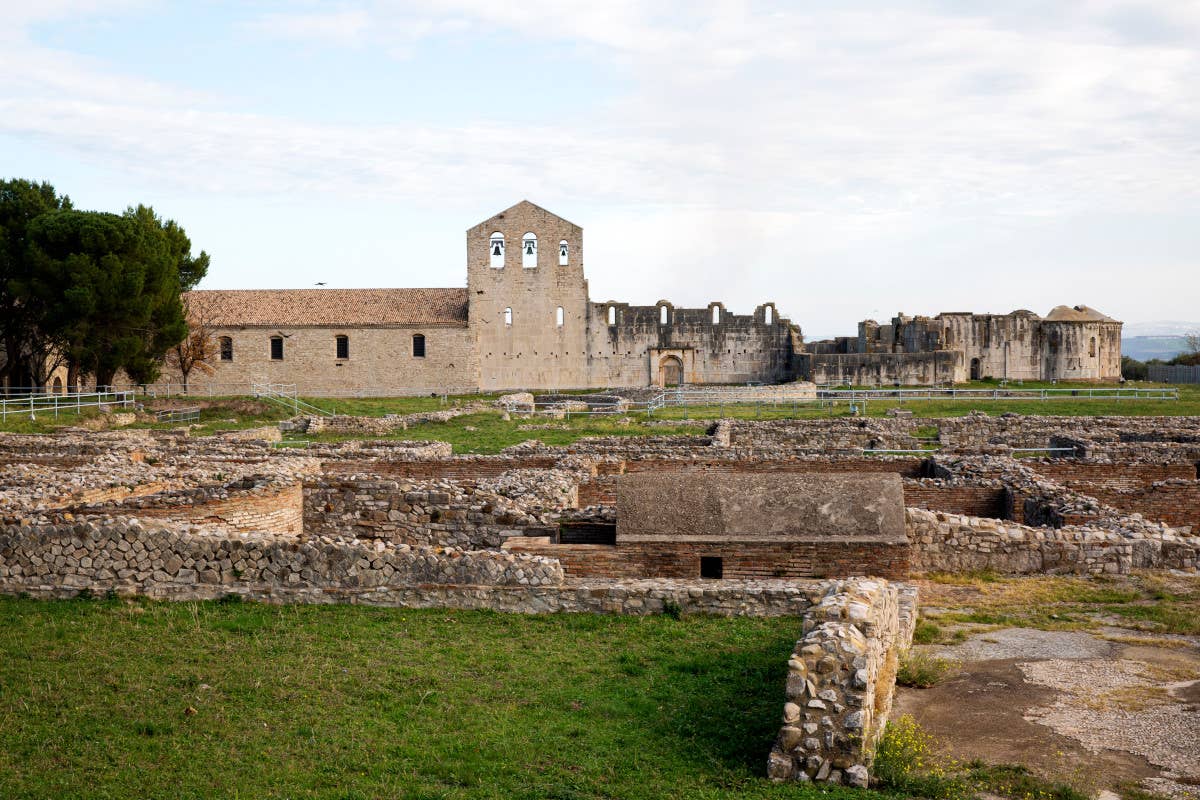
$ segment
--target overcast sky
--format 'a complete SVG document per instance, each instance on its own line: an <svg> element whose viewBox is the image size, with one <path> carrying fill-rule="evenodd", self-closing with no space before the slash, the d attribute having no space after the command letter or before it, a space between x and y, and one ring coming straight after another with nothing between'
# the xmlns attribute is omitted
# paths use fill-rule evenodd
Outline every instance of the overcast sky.
<svg viewBox="0 0 1200 800"><path fill-rule="evenodd" d="M959 310L1003 312L1084 303L1129 322L1200 318L1200 2L930 0L926 2L585 2L462 0L322 3L0 0L0 175L48 180L82 207L116 211L139 201L180 222L213 260L206 288L459 286L465 283L465 229L525 197L582 226L592 299L699 306L718 299L740 314L769 299L810 335L847 334L860 318Z"/></svg>

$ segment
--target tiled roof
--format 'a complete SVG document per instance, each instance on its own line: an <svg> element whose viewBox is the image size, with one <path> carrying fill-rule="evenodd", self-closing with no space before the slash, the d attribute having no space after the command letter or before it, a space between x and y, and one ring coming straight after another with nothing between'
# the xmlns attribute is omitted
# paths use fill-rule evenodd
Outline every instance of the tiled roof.
<svg viewBox="0 0 1200 800"><path fill-rule="evenodd" d="M360 326L383 325L465 325L467 321L467 290L463 288L397 288L391 289L213 290L195 290L185 294L185 301L203 308L209 324L219 326Z"/></svg>

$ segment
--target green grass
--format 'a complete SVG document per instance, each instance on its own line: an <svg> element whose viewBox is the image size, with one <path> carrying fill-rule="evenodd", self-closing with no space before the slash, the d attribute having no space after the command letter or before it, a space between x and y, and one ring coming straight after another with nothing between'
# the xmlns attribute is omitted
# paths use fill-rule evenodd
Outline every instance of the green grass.
<svg viewBox="0 0 1200 800"><path fill-rule="evenodd" d="M909 650L902 654L896 678L898 685L919 688L929 688L940 683L955 672L959 666L955 662L949 659L934 656L923 651Z"/></svg>
<svg viewBox="0 0 1200 800"><path fill-rule="evenodd" d="M962 416L977 410L996 416L1008 412L1034 415L1089 416L1200 415L1200 386L1179 386L1180 401L1135 400L971 401L930 400L892 401L869 401L866 416L883 417L890 408L901 407L920 417L937 418ZM628 415L639 423L657 419L681 420L686 419L709 420L724 416L739 419L826 419L850 416L848 401L840 401L831 409L800 404L762 405L716 405L662 408L649 415L637 411ZM431 411L478 402L491 403L497 395L455 395L444 400L439 396L383 398L303 398L307 402L334 413L373 416ZM197 396L194 400L207 406L195 435L274 423L293 414L286 408L247 398L212 398ZM57 420L51 415L39 414L36 421L14 415L0 422L0 431L44 433L65 425L74 425L97 413L93 411L79 415L64 412ZM517 439L495 426L490 426L494 442L466 452L494 452L500 439L511 444L533 437L552 443L568 443L579 436L559 436L560 442L550 442L556 438L547 431L535 432ZM441 428L431 425L414 427L407 438L442 438L447 441L463 441L462 431L452 422ZM594 426L605 433L589 435L664 433L663 429L632 427L622 430L609 430L602 418ZM938 430L933 426L921 426L915 430L916 437L931 438ZM977 382L960 388L992 388L995 383ZM547 418L514 420L513 427L524 422L549 422ZM133 427L177 427L177 423L157 425L141 423ZM1040 388L1042 384L1026 383L1024 388ZM578 423L578 417L571 417L572 428ZM423 436L431 428L435 435Z"/></svg>
<svg viewBox="0 0 1200 800"><path fill-rule="evenodd" d="M787 659L800 629L795 618L741 619L558 615L538 617L480 612L387 609L358 606L270 606L251 603L171 603L106 600L46 601L0 597L0 798L238 797L407 798L657 798L673 796L723 798L865 797L842 790L824 791L772 785L764 776L766 758L778 728Z"/></svg>
<svg viewBox="0 0 1200 800"><path fill-rule="evenodd" d="M516 418L504 420L498 411L486 411L462 416L443 423L424 423L382 438L445 441L451 443L455 453L494 454L507 447L529 440L537 440L549 445L566 446L584 437L605 436L703 435L708 427L703 422L685 426L655 427L640 419L624 424L614 417L577 415L560 421L548 418ZM355 437L336 434L305 435L298 438L314 441L337 441ZM522 425L540 425L557 426L548 429L520 430Z"/></svg>
<svg viewBox="0 0 1200 800"><path fill-rule="evenodd" d="M914 638L918 643L945 641L948 626L955 624L990 627L1023 627L1050 630L1095 630L1107 626L1118 625L1154 634L1200 635L1200 580L1190 577L1165 577L1159 574L1146 573L1119 577L1095 577L1031 576L1016 578L1000 578L990 575L936 575L922 590L922 603L939 610L923 615Z"/></svg>

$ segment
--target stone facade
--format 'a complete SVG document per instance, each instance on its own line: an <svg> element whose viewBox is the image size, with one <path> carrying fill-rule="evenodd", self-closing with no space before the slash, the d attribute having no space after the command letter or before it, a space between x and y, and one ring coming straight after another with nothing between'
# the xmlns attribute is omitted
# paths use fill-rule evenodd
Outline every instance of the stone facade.
<svg viewBox="0 0 1200 800"><path fill-rule="evenodd" d="M1023 309L1004 315L960 313L943 313L933 317L899 315L883 326L873 320L860 321L858 336L815 342L808 346L809 355L804 362L809 378L819 383L926 385L992 378L1015 380L1118 380L1121 376L1121 323L1085 306L1057 307L1044 318Z"/></svg>
<svg viewBox="0 0 1200 800"><path fill-rule="evenodd" d="M466 288L428 289L193 291L186 298L194 318L204 318L220 346L212 375L194 371L188 382L198 390L224 394L248 390L252 384L293 384L306 395L460 393L491 391L789 382L799 379L828 383L934 383L990 377L1093 380L1120 377L1120 324L1088 309L1060 307L1044 319L1023 310L1009 315L942 314L934 318L897 316L890 325L863 322L858 336L805 346L800 330L767 301L746 315L733 314L718 301L701 308L681 308L666 300L644 306L591 300L584 272L583 228L525 200L467 230Z"/></svg>

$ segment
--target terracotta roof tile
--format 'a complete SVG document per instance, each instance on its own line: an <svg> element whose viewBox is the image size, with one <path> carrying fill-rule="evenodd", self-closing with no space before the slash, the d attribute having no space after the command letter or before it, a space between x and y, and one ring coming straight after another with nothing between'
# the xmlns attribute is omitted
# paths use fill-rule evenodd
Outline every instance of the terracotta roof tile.
<svg viewBox="0 0 1200 800"><path fill-rule="evenodd" d="M206 309L210 324L220 326L308 326L467 325L467 290L463 288L396 288L389 289L214 290L195 290L185 294L185 300L200 304Z"/></svg>

